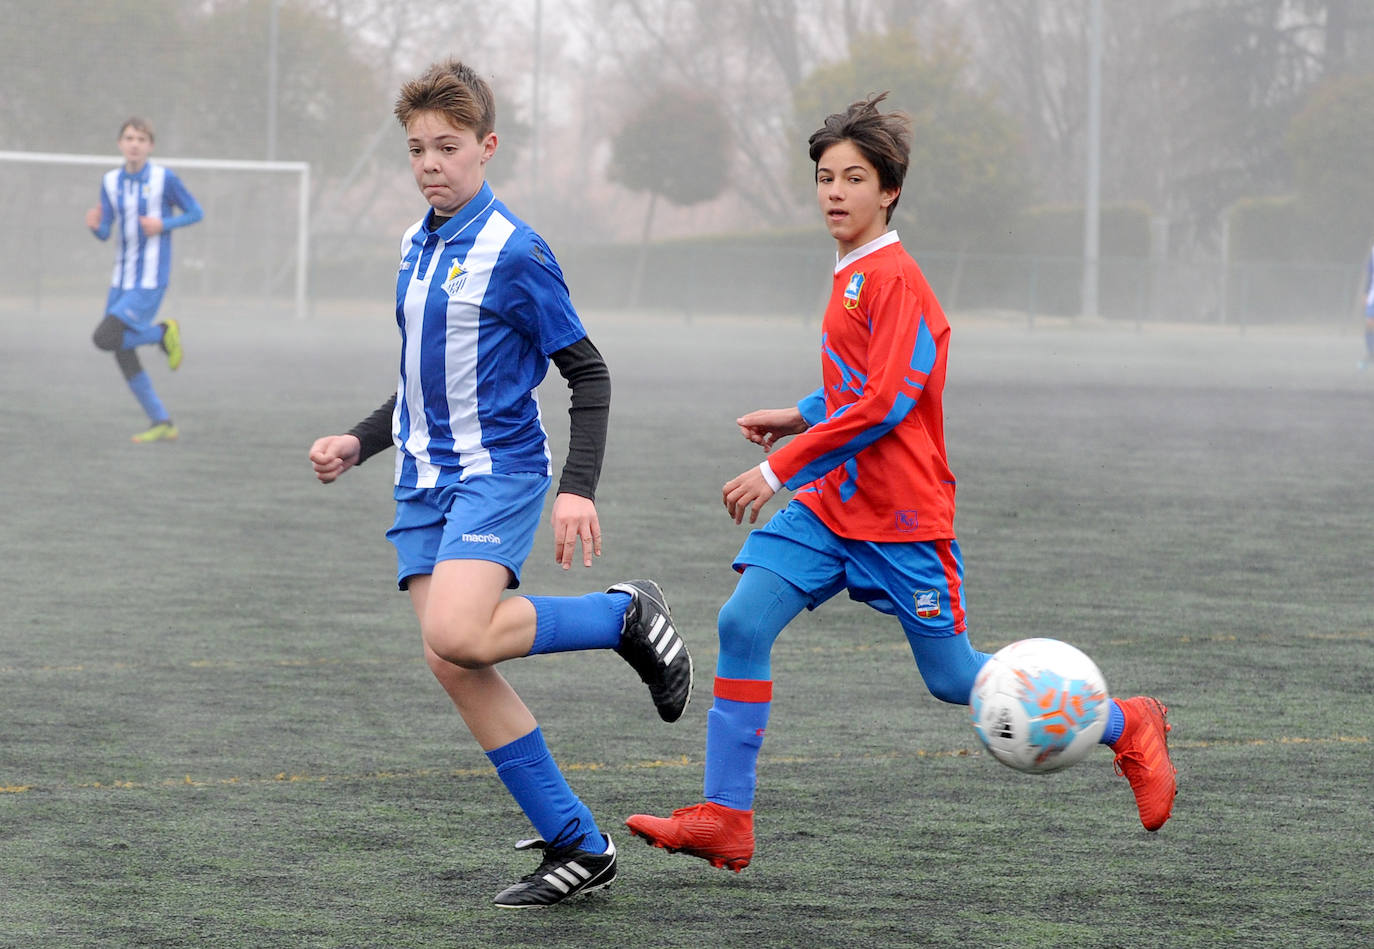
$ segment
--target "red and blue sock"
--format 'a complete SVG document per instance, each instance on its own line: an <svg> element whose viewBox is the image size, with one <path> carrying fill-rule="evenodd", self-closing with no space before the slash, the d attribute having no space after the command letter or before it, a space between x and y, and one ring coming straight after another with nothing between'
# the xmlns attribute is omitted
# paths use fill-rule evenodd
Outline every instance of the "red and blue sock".
<svg viewBox="0 0 1374 949"><path fill-rule="evenodd" d="M719 650L714 689L714 703L708 714L704 789L707 801L742 810L752 809L756 783L756 767L771 708L772 686L770 655L772 645L780 631L808 604L808 597L790 582L764 568L749 565L718 616Z"/></svg>
<svg viewBox="0 0 1374 949"><path fill-rule="evenodd" d="M729 807L744 810L752 810L756 784L756 766L770 713L773 682L763 680L727 679L717 675L714 686L714 703L708 714L704 789L706 800Z"/></svg>

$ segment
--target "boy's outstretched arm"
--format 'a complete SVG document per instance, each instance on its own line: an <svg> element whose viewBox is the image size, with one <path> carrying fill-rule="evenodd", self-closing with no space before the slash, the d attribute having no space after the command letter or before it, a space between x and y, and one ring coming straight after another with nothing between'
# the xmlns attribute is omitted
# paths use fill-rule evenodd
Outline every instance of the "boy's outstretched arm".
<svg viewBox="0 0 1374 949"><path fill-rule="evenodd" d="M914 409L937 362L941 348L924 318L924 299L901 281L890 281L877 288L868 304L872 312L888 314L888 318L873 320L868 350L867 377L857 397L820 420L814 420L804 434L778 449L767 463L781 484L796 488L838 467L896 427ZM809 417L814 394L798 405Z"/></svg>
<svg viewBox="0 0 1374 949"><path fill-rule="evenodd" d="M824 391L819 389L800 400L797 405L784 408L755 410L735 420L745 438L761 446L767 454L779 439L804 432L813 424L824 419ZM763 505L782 487L766 463L744 472L726 484L721 491L727 511L737 524L742 523L745 511L749 512L749 523L755 523Z"/></svg>
<svg viewBox="0 0 1374 949"><path fill-rule="evenodd" d="M761 446L765 452L769 452L778 439L805 431L808 425L799 407L793 406L787 408L755 410L740 417L736 420L742 435L748 440Z"/></svg>
<svg viewBox="0 0 1374 949"><path fill-rule="evenodd" d="M88 209L85 216L85 222L87 226L99 240L104 241L110 236L114 215L114 208L103 188L100 193L101 201L100 205Z"/></svg>
<svg viewBox="0 0 1374 949"><path fill-rule="evenodd" d="M331 483L348 470L392 444L391 423L397 397L393 394L387 401L347 433L321 437L314 442L308 454L318 479L325 484Z"/></svg>
<svg viewBox="0 0 1374 949"><path fill-rule="evenodd" d="M162 220L161 225L164 231L192 225L202 220L204 215L202 207L180 179L174 175L169 177L172 199L175 206L180 209L181 213Z"/></svg>
<svg viewBox="0 0 1374 949"><path fill-rule="evenodd" d="M749 523L755 523L764 504L776 493L776 489L771 486L763 472L763 466L758 466L747 470L726 483L722 489L723 499L727 511L737 525L742 523L745 512L749 511Z"/></svg>
<svg viewBox="0 0 1374 949"><path fill-rule="evenodd" d="M593 556L600 557L602 536L595 504L591 499L574 494L561 492L556 495L551 514L551 519L555 540L554 558L564 570L570 569L578 541L582 544L584 568L592 566Z"/></svg>
<svg viewBox="0 0 1374 949"><path fill-rule="evenodd" d="M602 536L594 500L605 451L609 416L611 385L609 371L600 353L586 336L554 353L550 357L570 388L569 418L570 422L568 455L561 475L551 515L555 559L563 569L570 569L577 543L581 542L583 567L591 567L594 556L600 556Z"/></svg>
<svg viewBox="0 0 1374 949"><path fill-rule="evenodd" d="M323 436L313 443L309 452L309 457L318 480L324 484L332 483L342 474L358 463L361 447L358 437L350 434Z"/></svg>

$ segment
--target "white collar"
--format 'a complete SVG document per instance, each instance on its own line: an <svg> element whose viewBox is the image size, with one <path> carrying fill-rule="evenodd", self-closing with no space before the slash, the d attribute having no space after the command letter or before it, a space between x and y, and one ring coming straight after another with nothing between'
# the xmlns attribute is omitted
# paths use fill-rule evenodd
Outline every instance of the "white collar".
<svg viewBox="0 0 1374 949"><path fill-rule="evenodd" d="M837 274L854 262L863 257L882 248L900 241L898 234L894 229L886 232L879 237L852 251L841 259L836 251L837 261L834 272Z"/></svg>

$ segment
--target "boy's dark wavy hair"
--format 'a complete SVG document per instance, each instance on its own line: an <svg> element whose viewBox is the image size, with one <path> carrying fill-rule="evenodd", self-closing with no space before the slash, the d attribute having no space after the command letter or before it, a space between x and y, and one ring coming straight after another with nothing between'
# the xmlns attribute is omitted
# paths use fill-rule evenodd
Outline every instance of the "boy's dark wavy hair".
<svg viewBox="0 0 1374 949"><path fill-rule="evenodd" d="M889 95L884 91L867 99L854 102L843 112L829 115L821 128L814 132L808 140L810 158L817 166L820 158L828 148L843 141L851 141L878 173L880 187L884 190L900 192L910 160L910 118L901 111L881 113L876 106ZM889 222L898 202L899 194L885 210Z"/></svg>

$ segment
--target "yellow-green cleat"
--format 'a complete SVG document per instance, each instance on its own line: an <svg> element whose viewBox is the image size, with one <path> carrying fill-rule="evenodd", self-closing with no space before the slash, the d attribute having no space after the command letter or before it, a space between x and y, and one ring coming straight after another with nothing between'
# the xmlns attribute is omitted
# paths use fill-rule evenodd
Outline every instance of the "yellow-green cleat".
<svg viewBox="0 0 1374 949"><path fill-rule="evenodd" d="M161 346L167 357L168 365L171 370L177 370L182 362L183 354L180 338L179 323L174 319L169 319L160 323L163 328Z"/></svg>
<svg viewBox="0 0 1374 949"><path fill-rule="evenodd" d="M170 421L154 423L149 429L132 436L132 442L140 444L152 443L159 441L172 441L177 439L179 434L178 430Z"/></svg>

